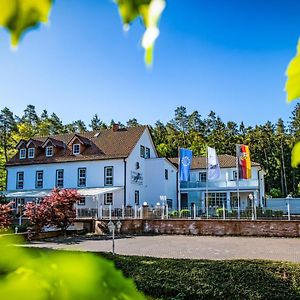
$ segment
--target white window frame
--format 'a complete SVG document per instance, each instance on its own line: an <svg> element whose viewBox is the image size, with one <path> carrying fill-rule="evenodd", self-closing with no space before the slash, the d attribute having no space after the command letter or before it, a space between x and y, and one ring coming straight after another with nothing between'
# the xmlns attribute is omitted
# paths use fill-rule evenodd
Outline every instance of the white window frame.
<svg viewBox="0 0 300 300"><path fill-rule="evenodd" d="M150 158L150 148L146 147L145 150L145 158L148 159Z"/></svg>
<svg viewBox="0 0 300 300"><path fill-rule="evenodd" d="M22 149L20 149L19 156L20 159L26 159L26 149L24 148Z"/></svg>
<svg viewBox="0 0 300 300"><path fill-rule="evenodd" d="M113 193L108 193L104 194L104 204L107 205L113 205ZM112 198L110 199L109 199L109 203L108 201L108 197L110 198L110 197Z"/></svg>
<svg viewBox="0 0 300 300"><path fill-rule="evenodd" d="M140 146L140 157L145 158L145 146L141 145Z"/></svg>
<svg viewBox="0 0 300 300"><path fill-rule="evenodd" d="M44 174L42 170L38 170L37 172L36 170L36 178L35 185L36 189L41 189L43 188L43 184ZM41 173L41 178L39 178L39 176Z"/></svg>
<svg viewBox="0 0 300 300"><path fill-rule="evenodd" d="M47 146L46 149L46 157L52 157L53 156L53 152L54 152L53 146ZM49 150L51 149L51 151ZM50 154L49 152L50 151Z"/></svg>
<svg viewBox="0 0 300 300"><path fill-rule="evenodd" d="M28 158L34 158L35 156L35 148L29 148L28 151Z"/></svg>
<svg viewBox="0 0 300 300"><path fill-rule="evenodd" d="M56 181L55 183L57 184L55 184L57 188L63 188L64 186L64 169L57 169L56 172ZM62 175L62 177L59 177L58 174L61 173ZM62 183L60 186L58 183L60 180Z"/></svg>
<svg viewBox="0 0 300 300"><path fill-rule="evenodd" d="M73 150L73 155L79 155L81 151L80 152L81 148L81 145L79 144L73 144L72 148ZM77 149L78 146L78 151L75 151L75 147Z"/></svg>
<svg viewBox="0 0 300 300"><path fill-rule="evenodd" d="M78 168L78 187L85 187L86 185L87 172L86 168ZM81 171L84 170L84 176L81 176ZM84 180L84 184L80 182L82 181L80 180Z"/></svg>
<svg viewBox="0 0 300 300"><path fill-rule="evenodd" d="M204 172L199 172L199 182L203 182L202 183L207 181L207 172L206 171ZM202 176L206 177L205 178L205 180L202 179Z"/></svg>
<svg viewBox="0 0 300 300"><path fill-rule="evenodd" d="M107 166L105 167L104 168L104 185L107 186L113 186L114 177L113 166ZM107 175L108 170L111 170L111 175ZM108 180L112 182L110 183L111 182L107 183Z"/></svg>
<svg viewBox="0 0 300 300"><path fill-rule="evenodd" d="M17 172L16 175L16 189L23 189L24 187L24 172ZM19 177L21 175L21 173L23 177L21 181ZM20 184L21 182L21 186Z"/></svg>

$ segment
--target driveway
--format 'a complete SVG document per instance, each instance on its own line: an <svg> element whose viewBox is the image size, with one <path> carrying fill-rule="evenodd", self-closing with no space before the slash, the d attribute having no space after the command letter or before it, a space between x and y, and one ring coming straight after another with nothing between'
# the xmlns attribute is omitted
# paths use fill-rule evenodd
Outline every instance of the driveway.
<svg viewBox="0 0 300 300"><path fill-rule="evenodd" d="M159 236L134 236L115 239L115 253L123 255L129 255L148 256L168 258L199 259L224 260L225 259L260 259L281 260L295 262L300 262L300 239L286 238L266 238L244 237L223 237L201 236L174 236L163 235ZM66 239L53 239L46 242L33 242L27 245L29 247L36 247L71 250L102 252L108 252L112 251L112 240L101 237L70 237Z"/></svg>

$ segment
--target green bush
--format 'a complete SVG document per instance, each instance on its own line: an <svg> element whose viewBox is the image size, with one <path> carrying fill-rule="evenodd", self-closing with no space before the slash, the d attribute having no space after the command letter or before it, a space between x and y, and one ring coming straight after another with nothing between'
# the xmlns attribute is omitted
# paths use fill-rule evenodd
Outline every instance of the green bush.
<svg viewBox="0 0 300 300"><path fill-rule="evenodd" d="M186 209L182 209L181 211L180 209L180 213L181 217L190 217L190 210Z"/></svg>
<svg viewBox="0 0 300 300"><path fill-rule="evenodd" d="M277 262L257 260L249 261L240 260L228 261L193 260L179 259L164 259L144 257L116 256L105 254L105 256L113 260L118 268L122 270L125 275L133 279L136 283L138 289L154 299L246 299L300 299L300 264L283 262Z"/></svg>

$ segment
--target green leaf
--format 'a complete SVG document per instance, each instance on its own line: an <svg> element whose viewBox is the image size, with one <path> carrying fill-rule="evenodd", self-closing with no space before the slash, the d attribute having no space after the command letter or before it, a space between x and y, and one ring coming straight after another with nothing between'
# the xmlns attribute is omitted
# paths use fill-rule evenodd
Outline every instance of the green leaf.
<svg viewBox="0 0 300 300"><path fill-rule="evenodd" d="M6 28L10 32L11 36L11 43L13 47L17 46L21 37L27 30L37 26L42 22L45 23L48 21L48 18L52 4L52 0L0 0L0 25Z"/></svg>
<svg viewBox="0 0 300 300"><path fill-rule="evenodd" d="M145 50L145 62L149 67L153 61L153 51L155 42L159 35L158 23L161 15L165 7L165 0L115 0L119 8L119 12L123 22L125 26L125 28L129 28L130 23L132 23L135 19L139 17L141 18L146 29L142 39L142 46Z"/></svg>
<svg viewBox="0 0 300 300"><path fill-rule="evenodd" d="M296 56L292 59L287 69L286 73L287 79L285 87L285 90L287 94L287 101L290 102L299 98L300 98L300 39L299 39L297 48L297 52Z"/></svg>
<svg viewBox="0 0 300 300"><path fill-rule="evenodd" d="M296 168L300 163L300 142L297 142L295 146L294 146L292 150L291 163L293 168Z"/></svg>

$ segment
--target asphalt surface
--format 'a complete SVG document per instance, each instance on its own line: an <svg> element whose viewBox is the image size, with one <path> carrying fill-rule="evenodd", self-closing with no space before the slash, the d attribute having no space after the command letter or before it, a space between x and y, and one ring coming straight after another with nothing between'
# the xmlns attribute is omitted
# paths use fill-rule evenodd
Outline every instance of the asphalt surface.
<svg viewBox="0 0 300 300"><path fill-rule="evenodd" d="M300 239L296 238L266 238L244 237L223 237L201 236L173 236L162 235L160 236L136 236L117 238L115 241L115 250L116 254L129 255L148 256L168 258L201 259L221 260L228 259L260 259L279 260L295 262L300 262ZM101 237L78 237L71 237L64 239L52 239L46 242L33 242L26 245L29 247L36 247L57 249L87 251L98 252L112 252L112 240Z"/></svg>

